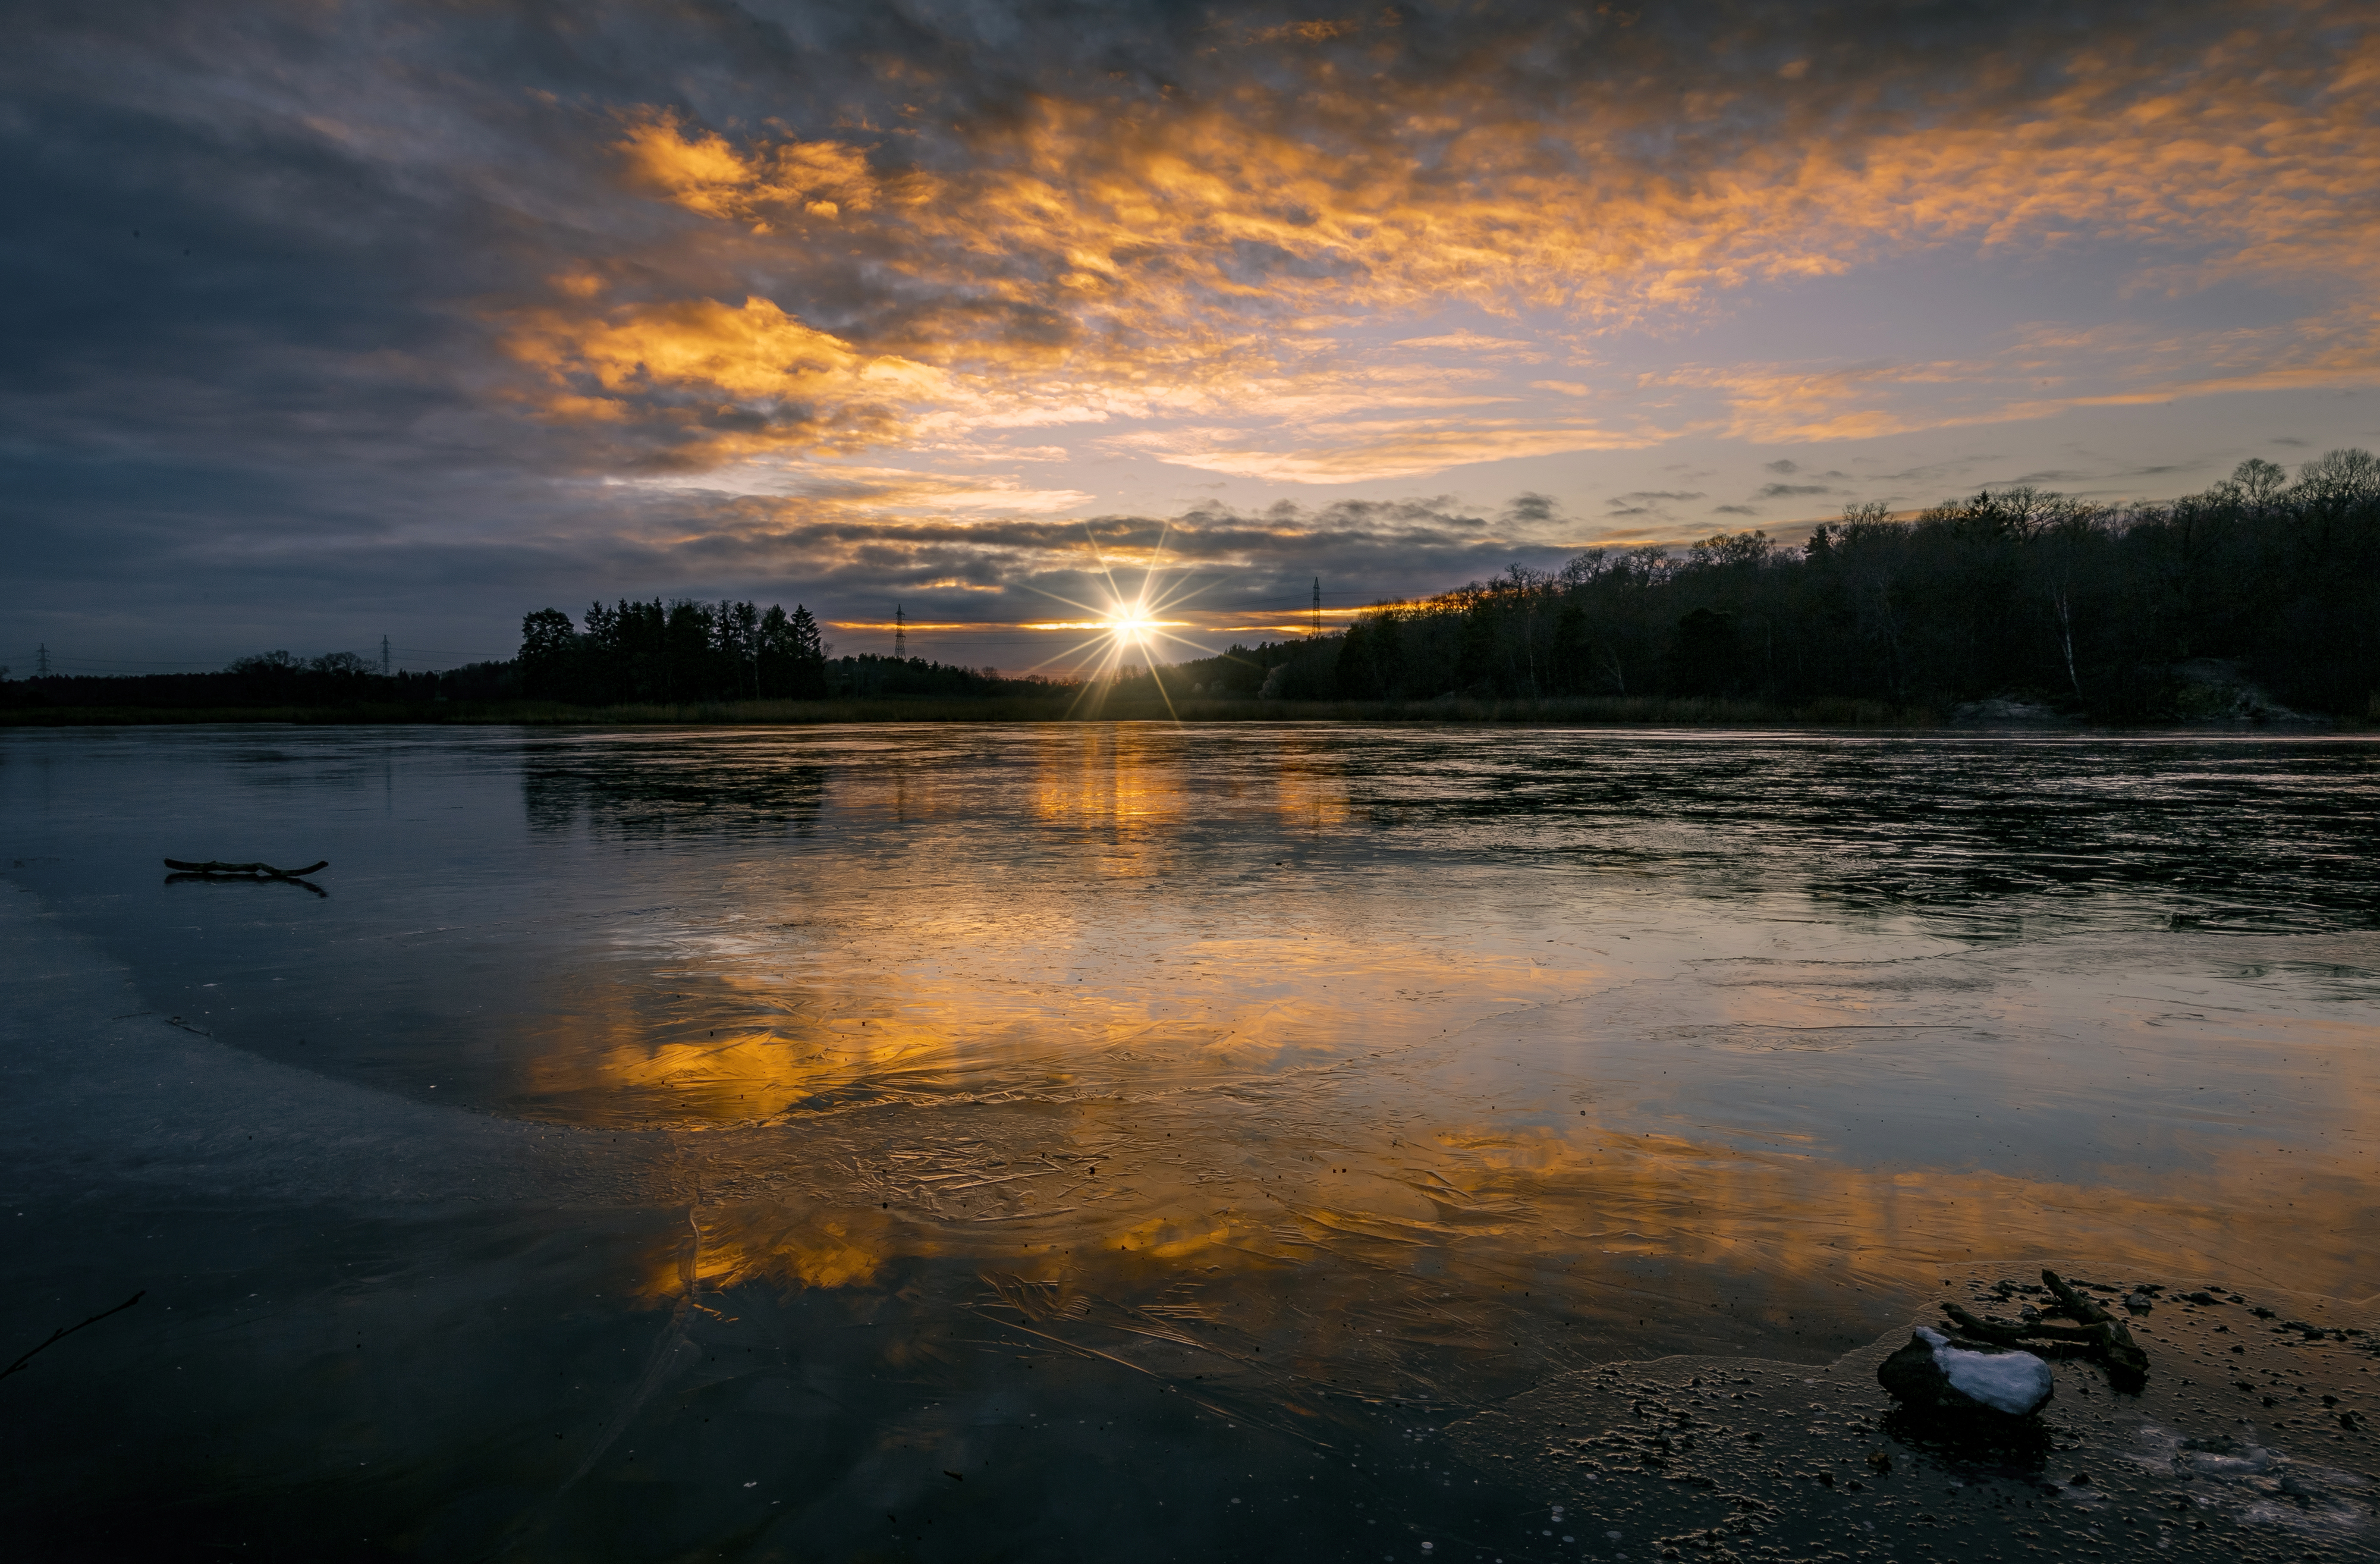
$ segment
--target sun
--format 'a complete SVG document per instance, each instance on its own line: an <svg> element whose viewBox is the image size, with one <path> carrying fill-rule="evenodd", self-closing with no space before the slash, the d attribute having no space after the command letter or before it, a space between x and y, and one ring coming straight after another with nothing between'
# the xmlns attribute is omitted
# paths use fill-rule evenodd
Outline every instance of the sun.
<svg viewBox="0 0 2380 1564"><path fill-rule="evenodd" d="M1111 616L1103 627L1111 637L1119 646L1148 647L1161 631L1160 622L1139 612L1129 610L1121 610Z"/></svg>
<svg viewBox="0 0 2380 1564"><path fill-rule="evenodd" d="M1196 583L1185 579L1160 585L1160 576L1180 567L1166 563L1167 528L1143 565L1138 591L1130 593L1117 584L1111 566L1094 536L1086 538L1106 588L1101 602L1085 602L1049 592L1042 594L1083 611L1087 618L1028 628L1091 631L1093 637L1055 653L1034 669L1057 664L1088 675L1075 705L1089 702L1094 711L1112 682L1128 674L1146 674L1171 713L1174 699L1160 673L1159 654L1170 643L1197 656L1213 653L1176 632L1196 628L1193 621L1163 617L1195 596ZM1098 648L1087 669L1072 662L1077 654Z"/></svg>

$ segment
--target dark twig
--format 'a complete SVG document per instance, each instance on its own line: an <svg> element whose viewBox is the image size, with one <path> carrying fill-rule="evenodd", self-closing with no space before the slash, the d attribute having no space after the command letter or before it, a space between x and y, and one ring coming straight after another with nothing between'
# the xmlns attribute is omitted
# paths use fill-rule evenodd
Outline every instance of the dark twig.
<svg viewBox="0 0 2380 1564"><path fill-rule="evenodd" d="M0 1373L1 1380L26 1368L33 1357L63 1338L138 1303L145 1294L144 1289L115 1307L93 1315L75 1326L55 1330L49 1338L22 1355Z"/></svg>
<svg viewBox="0 0 2380 1564"><path fill-rule="evenodd" d="M302 868L284 870L261 862L235 863L212 861L178 861L168 858L163 861L166 867L176 871L207 874L246 874L279 879L293 879L329 867L329 861L322 861Z"/></svg>

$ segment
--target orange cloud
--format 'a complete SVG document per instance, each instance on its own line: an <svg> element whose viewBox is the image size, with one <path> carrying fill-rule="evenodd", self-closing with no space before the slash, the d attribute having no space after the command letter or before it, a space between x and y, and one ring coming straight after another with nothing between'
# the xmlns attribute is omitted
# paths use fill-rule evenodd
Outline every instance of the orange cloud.
<svg viewBox="0 0 2380 1564"><path fill-rule="evenodd" d="M1236 446L1194 430L1180 435L1152 435L1140 443L1165 462L1208 470L1258 477L1282 482L1326 483L1425 475L1461 463L1597 449L1630 449L1656 444L1667 434L1605 430L1578 421L1517 424L1475 419L1454 422L1405 420L1310 427L1293 432L1304 436L1296 449L1283 450Z"/></svg>
<svg viewBox="0 0 2380 1564"><path fill-rule="evenodd" d="M1842 438L2208 390L2364 381L2377 368L2368 257L2380 243L2380 129L2363 106L2380 72L2380 42L2359 35L2310 53L2286 30L2229 35L2184 57L2104 37L2053 63L1983 59L1961 82L1815 82L1791 64L1773 78L1775 124L1736 146L1723 131L1745 105L1724 93L1655 104L1606 91L1544 111L1479 72L1404 83L1351 76L1330 51L1284 55L1298 90L1256 85L1127 103L1045 92L1000 122L970 125L930 167L895 137L728 136L656 111L631 117L614 148L630 186L719 226L685 243L735 251L808 287L860 288L856 327L832 336L770 299L689 298L602 310L565 302L509 323L514 356L543 373L542 406L562 421L652 422L707 461L783 445L851 448L1038 425L1142 423L1168 461L1298 483L1407 476L1462 462L1647 443L1697 427L1764 438ZM2332 298L2291 330L2186 345L2153 368L2105 355L2058 355L2054 395L2008 363L1872 370L1732 367L1600 385L1648 407L1661 386L1697 386L1722 400L1709 417L1516 418L1488 404L1594 395L1592 379L1514 378L1600 332L1701 317L1753 286L1830 275L1935 250L2050 252L2082 242L2126 247L2136 289L2182 291L2228 278L2272 280ZM1509 332L1411 330L1456 304L1512 323ZM1310 22L1265 37L1328 44L1354 24ZM1629 149L1658 131L1680 150L1650 159ZM741 410L736 420L689 415L686 397ZM1174 426L1186 420L1225 431L1207 439Z"/></svg>
<svg viewBox="0 0 2380 1564"><path fill-rule="evenodd" d="M845 210L865 214L882 201L920 202L933 199L933 182L919 176L890 184L877 179L861 150L836 141L783 141L742 154L716 132L687 133L676 117L654 112L636 118L619 144L633 180L703 215L743 221L794 207L831 219Z"/></svg>
<svg viewBox="0 0 2380 1564"><path fill-rule="evenodd" d="M552 309L516 317L505 345L516 359L542 371L552 392L543 404L551 415L617 421L634 415L681 425L732 409L766 408L771 416L764 434L735 428L713 434L704 442L714 458L782 446L838 449L887 442L905 424L903 409L942 397L947 378L941 371L892 355L863 355L844 340L804 324L766 299L751 298L736 308L706 299L628 306L589 316Z"/></svg>

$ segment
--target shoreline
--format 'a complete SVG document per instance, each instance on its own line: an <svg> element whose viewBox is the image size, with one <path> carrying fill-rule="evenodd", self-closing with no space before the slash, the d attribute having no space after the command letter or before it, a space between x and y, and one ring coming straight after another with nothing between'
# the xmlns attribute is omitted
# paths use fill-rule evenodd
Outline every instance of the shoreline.
<svg viewBox="0 0 2380 1564"><path fill-rule="evenodd" d="M2349 715L2268 720L2187 718L2121 726L2060 716L1982 720L1930 707L1831 699L1796 706L1710 698L1614 697L1508 699L1439 698L1425 702L1298 702L1198 698L1172 703L992 699L979 700L887 699L816 702L763 701L585 707L527 701L445 706L63 707L0 709L0 728L226 726L623 727L817 726L895 723L944 724L1164 723L1184 726L1304 723L1374 724L1386 726L1672 727L1712 729L2067 735L2162 732L2248 735L2362 735L2380 729L2380 724Z"/></svg>

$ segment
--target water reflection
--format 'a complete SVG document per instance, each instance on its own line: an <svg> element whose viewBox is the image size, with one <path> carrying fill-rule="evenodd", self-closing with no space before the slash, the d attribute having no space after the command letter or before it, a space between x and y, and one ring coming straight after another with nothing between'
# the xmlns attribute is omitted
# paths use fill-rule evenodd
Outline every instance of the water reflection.
<svg viewBox="0 0 2380 1564"><path fill-rule="evenodd" d="M296 874L263 876L225 876L202 873L176 872L164 874L162 884L170 886L198 884L220 886L239 885L281 885L298 887L317 897L327 897L328 892L318 884Z"/></svg>
<svg viewBox="0 0 2380 1564"><path fill-rule="evenodd" d="M781 1387L790 1352L832 1382L868 1448L903 1449L943 1400L990 1405L992 1367L1067 1414L1140 1390L1300 1449L1369 1449L1385 1411L1454 1416L1573 1366L1678 1352L1821 1361L1905 1318L1956 1269L2047 1259L2099 1276L2282 1275L2305 1292L2356 1292L2379 1215L2365 1165L2379 1107L2379 781L2372 745L2263 740L2013 743L1283 728L1227 732L1060 726L609 736L296 737L273 749L194 733L133 748L69 735L10 742L0 775L43 844L11 873L130 966L147 1001L262 1059L620 1159L619 1199L650 1218L593 1258L492 1282L618 1300L625 1399L563 1470L627 1474L702 1387ZM132 895L148 830L334 860L332 899ZM261 787L273 790L274 841L237 841ZM133 807L166 773L185 780L159 825ZM707 1400L722 1427L776 1426Z"/></svg>
<svg viewBox="0 0 2380 1564"><path fill-rule="evenodd" d="M563 758L533 748L523 759L521 785L528 825L535 833L555 835L584 831L596 838L643 839L812 834L824 803L830 774L826 766L811 764L757 764L667 739L626 736L607 746Z"/></svg>
<svg viewBox="0 0 2380 1564"><path fill-rule="evenodd" d="M1188 780L1159 758L1167 742L1163 735L1148 727L1086 726L1041 729L1035 746L1036 776L1030 800L1036 816L1044 821L1123 836L1156 830L1179 822L1186 807Z"/></svg>

